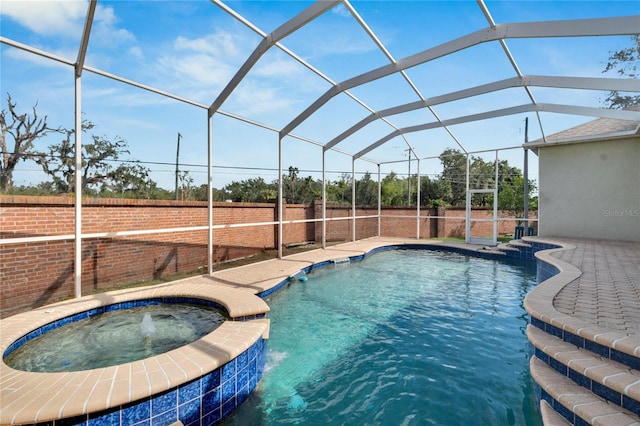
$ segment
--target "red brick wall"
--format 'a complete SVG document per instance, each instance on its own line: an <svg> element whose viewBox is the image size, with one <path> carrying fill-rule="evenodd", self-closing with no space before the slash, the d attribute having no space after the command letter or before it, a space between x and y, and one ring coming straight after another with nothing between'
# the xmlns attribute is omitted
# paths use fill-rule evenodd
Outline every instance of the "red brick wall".
<svg viewBox="0 0 640 426"><path fill-rule="evenodd" d="M166 232L130 236L85 238L82 245L82 293L99 292L115 285L170 276L177 273L200 269L205 273L207 258L207 230L183 232ZM0 245L0 318L6 316L74 296L74 241L70 240ZM83 199L82 214L84 234L202 226L207 226L207 203L147 200ZM250 203L214 203L214 225L224 225L213 231L214 262L239 258L277 247L278 230L275 224L240 227L228 227L235 224L278 221L277 205ZM75 210L72 197L44 197L0 196L0 238L11 238L58 235L73 235ZM381 236L416 237L415 208L394 208L382 209ZM327 218L346 217L350 219L327 222L327 241L349 241L352 237L351 207L327 206ZM464 221L420 218L420 237L464 236ZM312 241L322 241L322 222L284 224L284 245ZM322 203L317 202L312 205L286 205L283 220L308 220L322 217ZM356 219L356 240L377 235L377 218ZM464 210L438 209L438 216L464 216ZM357 208L356 216L377 215L377 208ZM501 233L513 233L514 221L501 221ZM421 216L436 216L436 209L421 209ZM490 211L476 210L473 217L489 217ZM481 227L490 227L491 223L474 223L474 232Z"/></svg>

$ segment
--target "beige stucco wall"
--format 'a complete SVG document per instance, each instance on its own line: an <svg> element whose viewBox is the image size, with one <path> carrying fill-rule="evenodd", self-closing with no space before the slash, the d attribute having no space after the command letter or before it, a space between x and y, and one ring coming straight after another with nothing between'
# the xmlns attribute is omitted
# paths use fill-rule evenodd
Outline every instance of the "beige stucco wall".
<svg viewBox="0 0 640 426"><path fill-rule="evenodd" d="M543 147L539 149L539 236L563 236L640 241L640 137L625 139Z"/></svg>

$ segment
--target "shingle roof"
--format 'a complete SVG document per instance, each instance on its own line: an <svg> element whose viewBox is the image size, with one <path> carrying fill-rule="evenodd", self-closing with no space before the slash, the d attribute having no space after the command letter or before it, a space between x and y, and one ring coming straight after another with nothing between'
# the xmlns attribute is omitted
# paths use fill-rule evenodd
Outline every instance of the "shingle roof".
<svg viewBox="0 0 640 426"><path fill-rule="evenodd" d="M640 135L640 121L634 121L606 118L598 118L598 119L546 136L546 143L562 143L589 141L636 135ZM538 139L530 142L526 145L542 145L545 143L543 139ZM640 106L629 107L628 110L640 111Z"/></svg>

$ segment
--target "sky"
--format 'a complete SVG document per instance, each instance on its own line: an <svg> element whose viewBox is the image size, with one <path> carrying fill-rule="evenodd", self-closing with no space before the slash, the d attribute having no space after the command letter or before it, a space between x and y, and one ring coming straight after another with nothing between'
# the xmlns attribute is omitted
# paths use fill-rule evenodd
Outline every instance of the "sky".
<svg viewBox="0 0 640 426"><path fill-rule="evenodd" d="M84 70L81 81L82 117L96 125L91 133L112 140L120 137L128 142L129 159L142 161L152 172L152 178L166 189L173 190L178 133L180 137L180 171L188 171L196 186L206 183L207 107L211 105L264 37L313 4L308 1L228 1L220 4L203 0L157 1L98 1L85 65L189 101L185 103ZM332 86L391 62L345 5L340 3L282 40L280 45L265 52L213 116L214 187L220 188L230 182L262 176L269 183L277 178L279 132ZM301 176L321 178L323 145L375 111L517 76L499 42L483 43L407 69L405 74L419 93L399 73L387 76L335 96L296 128L283 141L283 168L298 167ZM377 174L379 162L383 173L416 173L417 161L407 162L409 144L420 159L420 173L435 176L441 169L437 157L445 148L464 148L469 152L522 145L525 137L525 118L529 121L527 138L534 140L594 119L590 117L542 112L540 124L535 113L519 114L411 133L391 139L353 164L357 173ZM349 3L388 53L396 61L490 26L477 1L367 1ZM74 68L3 43L0 47L2 104L5 110L8 93L21 111L46 116L49 127L74 128ZM61 0L54 1L2 0L0 6L0 31L3 39L27 45L72 62L76 60L89 1ZM574 38L506 39L506 44L523 75L619 77L602 73L612 51L631 46L630 35ZM327 179L336 180L352 170L352 155L399 128L434 122L436 113L443 120L531 102L523 88L512 88L436 106L377 120L350 136L326 154ZM630 16L637 16L640 29L640 4L637 0L573 1L484 1L496 24L553 20ZM607 92L533 87L531 92L537 102L603 107ZM13 177L19 186L45 179L34 162L21 162ZM522 149L500 151L499 157L522 169ZM53 134L36 142L41 150L61 140L60 135ZM537 178L536 156L530 155L530 177ZM487 160L494 160L496 152L476 154ZM243 17L244 22L235 18L229 11Z"/></svg>

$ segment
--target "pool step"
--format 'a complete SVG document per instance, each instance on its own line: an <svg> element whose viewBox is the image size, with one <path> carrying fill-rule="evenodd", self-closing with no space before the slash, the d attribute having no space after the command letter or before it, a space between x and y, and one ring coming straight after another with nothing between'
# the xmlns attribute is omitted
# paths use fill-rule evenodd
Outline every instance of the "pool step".
<svg viewBox="0 0 640 426"><path fill-rule="evenodd" d="M635 412L640 416L640 372L629 367L598 355L586 349L578 347L549 334L532 325L527 325L527 332L528 340L536 347L535 355L553 368L580 384L592 390L615 403Z"/></svg>
<svg viewBox="0 0 640 426"><path fill-rule="evenodd" d="M543 423L546 426L572 426L569 422L557 412L543 399L540 403L540 409L542 417Z"/></svg>
<svg viewBox="0 0 640 426"><path fill-rule="evenodd" d="M499 251L500 250L507 252L509 251L514 252L518 252L520 251L519 248L512 246L508 245L510 244L501 243L496 247Z"/></svg>
<svg viewBox="0 0 640 426"><path fill-rule="evenodd" d="M574 387L579 387L581 396L586 393L607 403L607 407L617 407L620 411L629 415L640 425L640 371L636 370L564 341L532 325L527 325L527 336L533 348L534 355L533 360L544 365L564 380L562 386L566 385L565 379ZM536 381L543 391L552 394L551 387L559 387L555 377L553 381L542 382ZM563 413L562 407L555 403L563 401L550 401L556 411ZM565 406L565 409L572 409Z"/></svg>
<svg viewBox="0 0 640 426"><path fill-rule="evenodd" d="M518 248L516 247L530 248L533 246L532 245L522 240L512 240L507 243L507 246L513 247Z"/></svg>
<svg viewBox="0 0 640 426"><path fill-rule="evenodd" d="M541 389L541 400L545 401L571 425L581 425L585 424L599 426L622 425L635 425L640 424L640 417L637 416L621 407L607 401L562 375L535 356L530 359L530 369L532 377ZM545 422L545 426L556 424Z"/></svg>

